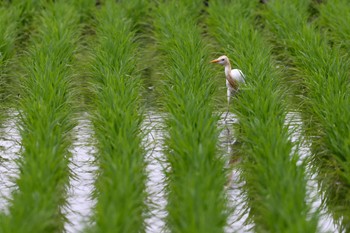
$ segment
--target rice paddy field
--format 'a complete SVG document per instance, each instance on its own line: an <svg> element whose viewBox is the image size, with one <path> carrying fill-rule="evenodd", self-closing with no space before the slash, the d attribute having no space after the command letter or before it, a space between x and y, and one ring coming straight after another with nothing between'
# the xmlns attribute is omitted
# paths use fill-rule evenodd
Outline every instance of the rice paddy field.
<svg viewBox="0 0 350 233"><path fill-rule="evenodd" d="M270 232L275 233L350 232L350 2L346 0L206 0L35 0L0 0L0 233L48 233L52 232L123 233L193 233ZM230 59L232 67L243 71L245 79L227 106L224 68L209 61L226 54Z"/></svg>

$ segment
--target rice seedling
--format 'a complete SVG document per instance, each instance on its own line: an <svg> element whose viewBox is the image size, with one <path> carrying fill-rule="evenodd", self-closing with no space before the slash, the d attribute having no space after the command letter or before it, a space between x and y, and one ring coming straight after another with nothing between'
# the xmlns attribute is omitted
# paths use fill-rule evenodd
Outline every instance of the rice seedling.
<svg viewBox="0 0 350 233"><path fill-rule="evenodd" d="M17 29L16 31L17 23L16 18L18 18L18 13L19 13L15 8L11 8L2 6L0 6L0 46L0 64L2 68L6 65L6 61L7 61L13 56L15 51L14 48L16 39Z"/></svg>
<svg viewBox="0 0 350 233"><path fill-rule="evenodd" d="M169 167L166 171L167 185L167 228L172 232L224 232L228 213L224 191L226 176L224 169L224 159L219 155L218 144L218 131L217 126L218 116L214 111L214 103L213 96L216 88L209 62L209 51L201 35L201 31L198 25L199 16L203 1L173 1L159 2L154 13L154 32L160 54L158 70L161 74L162 84L158 89L161 93L160 105L166 113L165 122L166 135L165 140L165 152Z"/></svg>
<svg viewBox="0 0 350 233"><path fill-rule="evenodd" d="M5 28L9 29L13 32L7 31L1 31L4 40L6 38L7 42L1 40L1 46L6 52L0 54L0 60L6 61L6 66L1 68L0 73L2 73L5 78L3 87L6 89L6 93L4 93L5 101L2 101L9 107L15 107L14 105L19 94L19 89L20 83L17 77L22 75L21 64L21 56L27 45L31 32L34 31L33 19L33 15L38 13L40 6L40 1L29 1L14 0L5 2L5 1L0 3L2 5L1 20L4 26L2 29L6 30Z"/></svg>
<svg viewBox="0 0 350 233"><path fill-rule="evenodd" d="M26 47L30 41L29 39L32 32L36 29L38 25L35 25L36 20L32 20L35 18L35 15L39 14L40 9L41 9L43 4L45 4L46 0L31 0L27 1L17 0L13 0L9 1L8 6L15 8L19 11L18 33L18 38L17 43L18 47Z"/></svg>
<svg viewBox="0 0 350 233"><path fill-rule="evenodd" d="M4 109L9 100L9 95L14 94L9 90L13 90L9 87L11 82L10 81L11 60L15 54L15 45L17 37L17 27L19 19L19 11L17 8L9 6L0 6L0 99L1 103L0 112L0 117L2 118L4 114L3 107Z"/></svg>
<svg viewBox="0 0 350 233"><path fill-rule="evenodd" d="M137 69L137 64L140 60L138 56L139 47L135 33L139 22L137 17L133 18L129 11L136 10L131 8L135 6L135 1L105 1L96 14L96 41L90 45L95 47L92 52L93 58L91 62L93 102L93 115L92 120L97 141L96 147L98 151L97 158L99 169L99 174L96 184L96 196L97 202L93 218L94 226L90 232L145 232L145 217L147 213L145 183L146 183L145 158L146 152L142 145L142 139L144 135L141 131L141 124L143 120L143 110L140 100L141 81L140 73ZM141 3L138 7L147 6Z"/></svg>
<svg viewBox="0 0 350 233"><path fill-rule="evenodd" d="M264 14L268 28L272 32L279 43L284 46L295 67L295 74L298 78L299 88L303 90L301 101L304 119L307 126L307 132L312 142L312 163L318 178L325 203L335 219L340 225L341 230L349 230L350 212L348 205L350 198L349 185L350 149L349 145L350 135L350 115L349 76L349 62L342 56L338 46L329 47L327 38L316 30L314 24L308 22L308 11L311 1L297 0L287 2L277 1L270 1Z"/></svg>
<svg viewBox="0 0 350 233"><path fill-rule="evenodd" d="M94 42L92 42L95 35L94 26L94 21L96 6L95 8L96 0L78 0L72 1L66 0L67 4L73 5L75 9L79 10L79 22L81 26L81 34L77 50L75 54L76 62L74 68L73 66L75 76L73 84L75 89L77 93L74 106L77 107L79 112L84 112L88 111L88 107L91 102L92 93L89 87L89 70L86 66L90 61L90 45Z"/></svg>
<svg viewBox="0 0 350 233"><path fill-rule="evenodd" d="M242 172L241 179L245 182L243 186L247 204L246 208L249 213L249 221L253 221L255 232L315 232L317 227L317 215L310 216L310 204L305 202L307 193L306 189L305 170L303 165L296 165L299 158L298 152L292 148L298 146L298 142L292 144L286 117L287 112L286 95L279 81L281 74L277 72L271 56L271 49L258 31L254 29L254 22L256 2L240 0L224 2L218 0L210 2L208 10L208 29L211 35L217 40L223 51L233 59L233 63L245 73L247 85L243 87L233 100L231 108L237 116L239 122L236 131L236 136L240 145L237 149L242 160L239 166Z"/></svg>
<svg viewBox="0 0 350 233"><path fill-rule="evenodd" d="M350 27L349 23L350 19L350 5L349 1L343 0L337 0L333 1L326 1L323 3L316 6L319 11L319 17L317 20L317 24L327 31L327 36L329 36L334 45L340 46L342 48L347 52L350 48Z"/></svg>
<svg viewBox="0 0 350 233"><path fill-rule="evenodd" d="M65 203L65 191L69 176L69 171L68 167L69 155L68 149L71 144L70 133L75 123L71 103L74 92L71 87L71 77L70 66L74 63L73 56L77 41L77 36L79 31L78 22L79 17L74 8L59 1L52 3L46 3L37 22L38 27L31 40L29 48L23 63L25 74L21 79L22 96L18 106L20 114L20 129L22 149L21 157L18 161L20 169L19 177L16 181L18 189L13 194L8 214L0 216L0 232L58 232L62 230L65 219L61 212L61 208Z"/></svg>

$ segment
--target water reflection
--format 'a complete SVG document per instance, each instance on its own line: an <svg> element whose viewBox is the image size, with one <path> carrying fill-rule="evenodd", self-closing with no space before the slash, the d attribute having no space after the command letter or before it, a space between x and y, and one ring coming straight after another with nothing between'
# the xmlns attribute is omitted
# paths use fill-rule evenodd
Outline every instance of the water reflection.
<svg viewBox="0 0 350 233"><path fill-rule="evenodd" d="M321 196L318 192L319 188L318 184L316 181L316 175L311 173L311 169L309 164L306 168L307 190L307 201L312 205L311 214L320 211L320 216L318 224L318 232L340 232L337 226L334 222L332 217L328 214L326 209L321 208L322 204ZM290 139L293 143L298 141L302 142L299 146L294 148L299 154L299 159L298 164L302 164L307 158L311 156L310 146L311 148L310 142L307 141L303 135L302 128L302 120L300 114L297 112L289 112L286 117L286 123L289 127L289 131L291 132L291 137Z"/></svg>
<svg viewBox="0 0 350 233"><path fill-rule="evenodd" d="M92 136L93 133L91 123L88 119L88 115L84 114L82 118L78 120L78 124L73 131L75 138L70 152L72 153L70 160L69 168L73 174L70 179L69 184L67 204L68 204L65 210L66 217L68 221L65 226L66 232L71 233L80 232L89 225L89 221L92 214L92 210L96 202L92 197L92 193L94 190L94 184L96 177L97 166L94 162L94 153L97 151L93 145Z"/></svg>
<svg viewBox="0 0 350 233"><path fill-rule="evenodd" d="M226 161L226 168L230 170L229 174L227 188L228 207L233 211L229 216L227 224L225 228L225 232L229 233L234 232L240 232L245 233L252 232L251 230L254 224L245 224L248 218L248 214L246 211L246 204L244 200L245 198L242 187L243 187L244 183L241 178L241 173L238 167L241 157L240 150L241 142L235 138L234 133L234 124L238 124L238 121L233 113L228 114L225 121L225 112L219 120L218 125L221 130L219 138L220 145L221 149L225 154L224 154Z"/></svg>
<svg viewBox="0 0 350 233"><path fill-rule="evenodd" d="M163 141L164 137L163 120L163 116L155 112L151 111L146 114L145 120L143 125L143 129L147 134L147 138L143 141L148 151L146 158L147 165L146 170L148 174L147 186L147 190L149 197L148 204L150 208L150 216L146 220L147 229L146 230L147 233L153 233L168 232L165 228L165 218L167 215L165 208L167 204L165 196L165 177L164 170L167 165L165 157L163 153Z"/></svg>
<svg viewBox="0 0 350 233"><path fill-rule="evenodd" d="M19 171L16 161L21 147L20 145L21 139L17 126L18 116L17 112L11 110L8 114L8 118L0 129L0 192L0 211L8 212L8 201L11 197L12 191L16 188L15 181L18 177Z"/></svg>

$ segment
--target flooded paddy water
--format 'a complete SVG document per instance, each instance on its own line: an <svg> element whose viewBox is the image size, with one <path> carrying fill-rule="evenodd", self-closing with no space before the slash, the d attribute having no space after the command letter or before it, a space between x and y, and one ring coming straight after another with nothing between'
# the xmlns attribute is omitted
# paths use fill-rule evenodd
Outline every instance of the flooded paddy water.
<svg viewBox="0 0 350 233"><path fill-rule="evenodd" d="M78 123L74 130L75 139L71 150L72 156L70 159L70 163L69 167L73 175L71 177L68 192L68 206L65 208L66 216L69 222L67 222L65 228L67 232L80 232L90 224L90 219L95 202L95 200L91 197L94 190L94 184L98 167L96 165L94 155L96 150L93 144L94 142L92 136L92 126L87 114L83 114L83 118L78 119Z"/></svg>
<svg viewBox="0 0 350 233"><path fill-rule="evenodd" d="M149 196L148 204L151 208L151 212L149 218L146 219L147 228L146 232L150 233L157 232L166 232L165 227L165 219L167 215L165 208L167 203L165 195L165 177L164 170L167 166L166 160L163 153L163 139L164 133L163 117L159 113L155 112L148 112L145 118L143 126L143 130L148 134L144 142L148 152L146 158L147 165L146 169L148 174L147 187L147 192Z"/></svg>
<svg viewBox="0 0 350 233"><path fill-rule="evenodd" d="M94 146L93 131L88 114L84 113L78 120L78 124L73 131L74 139L71 149L70 168L73 175L70 179L68 193L67 206L63 209L68 221L64 229L69 233L81 232L90 225L95 201L92 196L97 170L95 159L96 150ZM167 203L165 191L166 184L164 170L168 168L163 151L164 147L163 142L165 133L164 124L164 115L154 111L150 111L146 113L143 125L143 130L147 135L144 141L144 145L147 150L146 160L147 164L146 170L148 175L147 186L148 199L147 203L151 209L150 214L146 219L147 233L169 232L166 228L165 219L167 215L166 208ZM18 175L18 167L16 161L19 157L21 140L17 126L17 113L12 111L0 130L0 144L1 148L0 155L0 189L1 193L0 204L0 211L7 212L11 191L16 188L14 180ZM248 218L248 213L244 212L245 206L241 180L239 170L233 169L228 187L226 187L229 206L234 210L229 217L225 232L252 232L253 224L246 225L245 222ZM221 131L219 138L220 147L224 154L229 169L231 159L234 154L236 140L233 134L233 125L236 121L234 114L229 114L225 121L224 114L217 124ZM317 184L308 172L308 185L309 201L313 203L313 212L321 207L321 199L317 192ZM319 232L337 232L337 229L330 216L326 214L326 210L321 210L321 217L319 223ZM292 132L292 140L298 140L300 136L300 119L297 114L291 113L288 118ZM298 150L302 160L306 158L310 152L306 141ZM235 162L239 162L239 158L234 158Z"/></svg>
<svg viewBox="0 0 350 233"><path fill-rule="evenodd" d="M18 176L19 170L16 161L18 158L21 146L21 138L17 126L17 112L13 111L9 111L8 114L9 117L4 122L0 129L0 211L8 212L8 199L11 198L11 192L16 188L15 184L15 180Z"/></svg>
<svg viewBox="0 0 350 233"><path fill-rule="evenodd" d="M28 98L19 96L23 113L35 112L35 105L46 107L57 103L59 116L65 114L66 99L81 94L83 101L94 101L94 97L89 95L96 91L100 114L107 109L95 133L89 113L81 113L71 136L63 139L73 140L68 152L62 143L51 144L50 149L62 148L58 156L52 152L52 158L59 158L65 163L60 168L55 161L46 160L48 154L38 155L47 149L46 138L52 129L67 125L51 121L53 127L37 137L31 133L36 123L29 120L22 141L19 126L18 113L11 108L0 126L0 217L0 232L18 232L24 219L38 227L32 232L47 232L46 224L58 225L59 231L71 233L93 231L96 224L94 220L101 216L109 229L126 223L148 233L171 232L166 226L169 218L171 227L197 223L204 219L201 232L206 232L207 227L219 225L221 231L226 221L225 232L258 232L267 225L268 230L291 228L300 231L299 225L320 232L341 232L350 213L345 201L341 200L343 193L335 191L336 204L330 202L327 188L322 194L318 181L333 185L332 191L348 187L337 181L338 177L349 177L347 163L330 166L331 174L336 173L334 177L316 174L313 168L321 164L316 161L315 148L320 149L320 158L327 153L335 162L348 154L347 142L350 111L344 111L350 102L347 90L348 83L349 58L342 53L346 22L338 19L347 18L323 1L295 1L291 4L281 4L275 0L263 5L255 1L206 1L190 2L176 1L155 4L144 1L104 1L51 1L44 4L39 1L2 1L1 8L2 29L0 58L2 82L4 102L18 103L10 99L16 96L18 89L28 90ZM232 68L241 69L247 77L241 104L233 105L241 115L241 124L247 129L243 144L235 138L234 126L237 122L236 115L223 113L217 124L210 119L212 109L207 107L217 102L223 109L226 102L223 82L222 99L213 100L216 83L212 78L224 80L222 67L212 68L208 63L218 53L225 53L231 60ZM197 177L195 185L182 178L175 190L170 184L170 194L182 191L182 202L168 194L167 169L177 171L177 163L167 164L173 157L165 152L166 145L176 145L183 156L193 149L196 153L201 145L208 146L211 162L221 155L225 159L226 165L209 166L196 176L198 166L185 167L177 178ZM97 150L97 143L114 142L118 136L110 133L110 126L117 130L121 124L129 134L121 139L129 138L121 143L109 143L113 149L126 145L125 149L145 147L138 151L139 170L133 170L126 176L120 171L132 160L130 155L110 166L110 172L104 187L115 187L102 190L96 182L104 168L99 156L103 154L112 155L109 150ZM190 123L180 121L177 128L165 124L166 114L147 109L141 127L136 114L138 97L142 91L144 84L151 85L157 94L170 104L166 111L179 113L174 118L186 116L176 109L183 106ZM295 98L289 94L297 94L297 102L315 123L315 140L312 145L304 135L301 117L295 112L287 113L286 124L290 130L279 131L283 124L278 115L285 111L283 103ZM45 194L48 186L56 188L57 179L44 183L51 174L56 175L56 167L64 177L65 192L61 189L51 196L60 198L49 211L36 202L37 185L42 186ZM126 195L112 204L108 196L104 198L103 214L99 215L97 198L110 193L124 194L129 186L131 195L139 188L140 199ZM117 218L107 210L135 199L138 222L134 222L126 204L116 212L124 218L116 224L107 225ZM124 114L108 113L109 105L116 109L121 102L128 103L121 109L129 109L130 120L137 123L134 129L124 122ZM220 196L225 180L223 174L227 175L226 194L229 216L223 215L220 221L212 220L226 209ZM30 198L17 201L11 195L20 187L30 183L35 185L24 195ZM206 187L191 197L188 187L196 187L208 180ZM26 154L34 166L29 175L19 161L27 161ZM191 200L182 214L176 213L187 199ZM142 131L143 140L133 140L136 132ZM346 9L349 5L343 0L338 3L340 9ZM124 81L121 86L115 82L121 73ZM176 132L169 141L164 140L168 132ZM196 129L188 134L183 133L186 129L195 125ZM265 127L251 127L254 119ZM270 116L279 120L271 128ZM280 137L286 147L273 142ZM67 85L71 78L78 79L72 86ZM330 212L339 220L345 223L335 223ZM255 202L254 187L263 191L257 193ZM296 143L292 151L288 139ZM198 160L208 157L198 152ZM193 108L202 114L189 114ZM120 185L121 177L126 177L124 186ZM184 165L194 165L197 161L191 160ZM63 215L56 216L58 205ZM188 211L194 204L201 208ZM72 128L62 127L65 134ZM182 217L177 223L170 218ZM201 138L196 140L197 127ZM40 117L35 122L47 122ZM40 201L52 204L44 197ZM99 142L95 141L94 135L99 135ZM250 168L260 164L259 170ZM141 174L142 178L137 179L135 174ZM211 218L204 212L209 209ZM195 96L190 104L185 103ZM111 101L120 98L126 101ZM213 208L201 203L210 203ZM201 124L199 120L209 118ZM210 131L203 130L210 125ZM109 120L118 115L115 121ZM60 201L65 198L65 205Z"/></svg>
<svg viewBox="0 0 350 233"><path fill-rule="evenodd" d="M311 212L320 211L320 218L318 224L318 228L319 232L339 232L339 230L334 222L332 218L322 206L321 196L318 192L319 187L318 186L315 175L312 175L310 165L306 165L306 171L307 187L308 197L307 202L311 203L312 208ZM299 154L299 158L298 165L302 164L311 154L310 147L310 143L302 135L302 123L301 118L299 113L293 112L287 113L287 120L291 134L291 141L295 142L299 140L302 142L299 148L295 148Z"/></svg>

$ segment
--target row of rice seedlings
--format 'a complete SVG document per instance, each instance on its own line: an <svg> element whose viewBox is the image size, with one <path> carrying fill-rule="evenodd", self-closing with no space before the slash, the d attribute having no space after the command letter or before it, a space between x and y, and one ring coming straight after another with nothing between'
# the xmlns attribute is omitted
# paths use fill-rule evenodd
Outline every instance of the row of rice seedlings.
<svg viewBox="0 0 350 233"><path fill-rule="evenodd" d="M8 28L12 27L16 30L12 32L11 38L7 37L8 40L11 41L11 45L6 48L11 50L11 55L6 57L6 68L1 70L0 72L4 72L6 77L5 84L6 89L5 98L6 105L11 107L15 104L20 91L19 85L20 87L19 79L15 78L22 75L21 73L22 71L20 67L20 58L23 52L26 48L28 44L30 35L33 31L36 25L33 24L33 18L36 13L37 15L41 5L41 1L32 1L12 0L10 1L2 1L0 5L5 8L3 13L1 11L1 16L5 17L1 19L1 22L6 23ZM10 35L6 32L2 32L5 37ZM9 18L5 19L6 17L9 13ZM2 44L1 47L5 48L4 44ZM9 60L8 58L13 58Z"/></svg>
<svg viewBox="0 0 350 233"><path fill-rule="evenodd" d="M139 61L137 39L135 33L138 19L132 18L127 9L134 5L135 1L121 1L117 3L113 0L109 0L104 3L96 14L96 41L91 44L93 56L93 61L91 61L93 97L93 115L92 120L97 141L97 160L99 167L99 176L96 183L96 196L97 202L93 218L95 225L90 231L95 232L145 232L144 220L147 213L146 200L146 187L145 156L146 152L142 145L142 139L144 135L141 131L141 124L143 120L143 111L140 100L141 79L136 66ZM138 7L145 7L144 1L140 1Z"/></svg>
<svg viewBox="0 0 350 233"><path fill-rule="evenodd" d="M289 2L275 1L270 1L264 14L267 20L268 27L280 44L284 46L295 67L295 72L298 79L296 85L304 91L301 101L304 118L309 136L312 141L312 164L318 177L324 201L332 212L334 219L340 224L340 228L349 230L350 212L348 205L350 198L350 191L349 187L350 181L350 148L349 144L350 138L350 108L349 81L349 62L342 57L339 46L329 47L327 39L315 29L314 24L308 23L308 12L310 1L300 0L294 0Z"/></svg>
<svg viewBox="0 0 350 233"><path fill-rule="evenodd" d="M13 194L8 214L0 216L0 232L57 232L62 231L65 219L61 211L65 201L66 186L69 176L68 164L70 155L68 151L71 144L70 132L74 125L71 102L74 92L71 87L72 74L69 67L73 64L73 56L77 40L77 32L79 32L78 21L79 17L74 8L59 1L53 3L47 3L38 18L38 27L23 62L25 74L21 79L22 89L22 97L19 103L20 121L20 132L22 139L22 156L18 161L20 169L19 177L16 182L18 188Z"/></svg>
<svg viewBox="0 0 350 233"><path fill-rule="evenodd" d="M9 100L9 95L14 94L10 92L14 89L10 88L10 80L11 60L15 54L15 47L17 36L18 31L17 29L19 21L19 16L20 12L18 8L12 6L2 5L0 7L0 100L1 104L0 109L0 118L2 118L4 114L3 110L5 106Z"/></svg>
<svg viewBox="0 0 350 233"><path fill-rule="evenodd" d="M258 31L254 29L254 16L253 12L257 2L241 0L223 2L216 0L210 2L208 22L211 35L218 41L223 51L232 58L232 62L245 72L247 85L241 89L239 93L233 101L233 109L239 121L236 132L237 139L240 144L239 151L242 160L239 166L242 171L243 186L247 203L247 208L250 212L248 220L253 221L255 232L315 232L317 227L317 215L310 216L310 203L304 202L307 195L304 165L296 165L299 158L298 152L292 148L298 146L298 142L294 145L291 141L291 135L288 128L289 124L286 118L287 111L285 91L281 88L280 81L281 74L276 71L275 65L271 57L271 49ZM221 68L220 76L223 76Z"/></svg>
<svg viewBox="0 0 350 233"><path fill-rule="evenodd" d="M346 0L336 0L332 1L326 1L322 4L317 5L319 12L318 25L322 26L327 32L328 30L328 35L331 39L331 41L342 48L347 52L350 48L350 23L349 25L350 17L350 2Z"/></svg>
<svg viewBox="0 0 350 233"><path fill-rule="evenodd" d="M89 70L85 67L90 61L90 50L89 48L95 35L94 28L94 21L96 6L96 0L76 0L72 1L68 0L64 0L69 4L73 5L79 12L80 18L80 23L82 28L81 32L81 36L75 56L77 61L74 67L73 66L74 71L77 75L75 77L74 88L77 92L77 98L75 99L76 105L79 109L78 111L83 112L88 111L89 104L91 103L91 99L92 95L90 88L89 79L86 77L89 77Z"/></svg>
<svg viewBox="0 0 350 233"><path fill-rule="evenodd" d="M167 162L171 165L166 169L167 189L167 226L171 232L223 232L226 224L228 212L226 206L226 199L224 193L225 175L223 158L219 154L217 145L218 141L218 131L217 126L218 116L214 111L214 104L213 95L216 89L210 68L208 53L208 48L201 37L201 31L197 25L198 16L203 3L201 0L194 1L180 0L172 0L159 3L154 13L154 19L155 35L161 55L161 60L158 71L162 73L161 104L167 114L165 120L165 128L167 132L165 138L165 151Z"/></svg>
<svg viewBox="0 0 350 233"><path fill-rule="evenodd" d="M19 172L15 159L19 153L20 145L20 138L18 130L15 126L18 121L17 112L13 109L12 109L15 98L18 93L18 79L15 78L18 71L19 62L18 55L23 49L17 46L23 32L23 28L21 26L23 9L20 6L9 1L2 1L0 4L0 102L1 142L2 152L0 156L1 184L0 199L1 211L7 211L7 209L12 190L15 188L15 178ZM4 121L3 117L8 117L8 119Z"/></svg>
<svg viewBox="0 0 350 233"><path fill-rule="evenodd" d="M35 17L39 12L43 3L47 2L47 0L33 0L29 1L17 0L9 0L7 5L12 7L16 7L19 11L18 35L18 41L17 39L16 44L21 48L26 47L30 41L29 39L31 34L35 29L38 25L36 25L34 20L33 20Z"/></svg>
<svg viewBox="0 0 350 233"><path fill-rule="evenodd" d="M67 190L66 205L62 212L67 220L64 226L64 232L72 233L77 232L82 232L87 226L91 225L90 219L93 213L93 208L95 204L95 199L91 198L94 188L96 177L96 173L98 168L94 158L96 151L94 144L92 125L87 112L87 107L86 100L91 94L88 89L89 87L89 70L85 68L89 60L89 42L94 34L92 22L95 11L95 0L63 0L76 9L79 17L79 23L81 27L79 41L74 55L75 61L72 70L74 74L73 88L75 92L74 105L79 115L76 119L78 124L73 128L72 133L74 136L72 139L72 146L68 149L71 153L69 160L69 167L71 174L69 181L69 187Z"/></svg>

